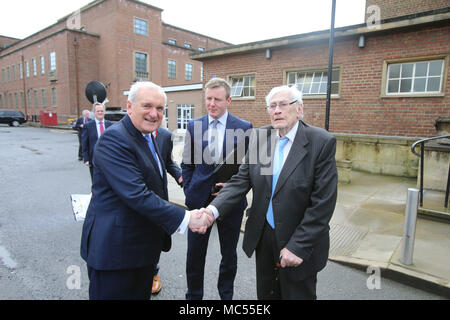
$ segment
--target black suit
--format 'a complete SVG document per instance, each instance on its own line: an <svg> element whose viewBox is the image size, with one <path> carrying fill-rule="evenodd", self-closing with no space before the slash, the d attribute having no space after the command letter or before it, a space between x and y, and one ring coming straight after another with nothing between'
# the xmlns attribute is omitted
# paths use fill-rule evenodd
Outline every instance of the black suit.
<svg viewBox="0 0 450 320"><path fill-rule="evenodd" d="M272 192L271 161L264 165L261 160L272 149L277 139L271 126L259 129L258 132L266 131L267 135L254 133L251 138L246 163L241 165L239 173L231 179L211 204L217 208L221 217L231 211L234 204L241 200L249 190L253 189L253 199L251 208L247 210L247 220L243 243L243 249L249 258L256 249L257 281L258 299L270 298L294 299L303 297L315 299L315 281L317 273L325 267L327 261L329 248L329 222L335 207L337 195L337 171L335 161L336 139L323 129L310 126L300 120L292 146L281 171L272 200L273 206L275 229L271 229L265 219ZM274 270L280 252L284 247L304 260L300 266L283 268L276 272ZM259 155L258 160L249 164L250 154ZM306 280L310 288L306 295L304 286ZM278 271L279 284L275 279ZM273 288L275 296L269 295Z"/></svg>
<svg viewBox="0 0 450 320"><path fill-rule="evenodd" d="M77 134L79 142L79 146L78 155L79 160L82 160L82 130L84 126L85 123L92 120L91 118L86 118L83 116L82 116L78 118L75 125L75 129L77 130Z"/></svg>

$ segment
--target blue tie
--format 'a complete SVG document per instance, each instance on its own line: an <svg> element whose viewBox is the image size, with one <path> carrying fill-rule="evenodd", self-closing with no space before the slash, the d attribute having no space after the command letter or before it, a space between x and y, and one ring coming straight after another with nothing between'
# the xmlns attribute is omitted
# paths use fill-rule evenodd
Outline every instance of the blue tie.
<svg viewBox="0 0 450 320"><path fill-rule="evenodd" d="M272 193L269 204L268 210L266 216L267 221L272 228L275 229L272 201L273 196L280 173L281 169L283 165L283 151L286 144L289 140L287 137L279 138L276 154L279 156L277 157L274 156L273 170L272 185Z"/></svg>
<svg viewBox="0 0 450 320"><path fill-rule="evenodd" d="M144 136L147 141L147 143L154 158L158 166L159 172L162 177L162 171L160 163L156 152L155 147L153 143L153 139L149 136L151 135L146 135Z"/></svg>

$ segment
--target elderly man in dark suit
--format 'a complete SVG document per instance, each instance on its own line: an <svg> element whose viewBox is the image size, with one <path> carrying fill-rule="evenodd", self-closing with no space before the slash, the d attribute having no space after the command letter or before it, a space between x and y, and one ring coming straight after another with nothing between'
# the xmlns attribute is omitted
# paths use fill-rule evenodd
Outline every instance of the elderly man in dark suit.
<svg viewBox="0 0 450 320"><path fill-rule="evenodd" d="M75 125L75 129L77 130L77 134L79 142L78 158L79 162L83 160L82 151L82 130L84 126L87 122L93 120L90 118L90 114L89 110L83 110L82 112L82 116L78 118Z"/></svg>
<svg viewBox="0 0 450 320"><path fill-rule="evenodd" d="M253 192L252 207L247 212L248 217L242 248L249 257L256 251L257 294L259 299L316 299L317 273L325 267L329 250L329 223L335 207L337 195L337 171L335 161L336 139L323 129L311 126L302 121L303 106L301 93L294 87L283 86L274 88L266 98L267 108L272 125L258 129L251 137L245 164L241 165L239 171L218 194L205 211L220 219L231 211L234 205L242 199L251 188Z"/></svg>
<svg viewBox="0 0 450 320"><path fill-rule="evenodd" d="M230 153L231 149L241 149L241 145L247 148L248 140L243 133L252 128L251 123L236 117L229 113L227 109L231 102L230 91L230 85L222 78L213 78L205 86L205 102L208 113L200 118L189 121L187 130L183 155L183 160L181 164L186 204L191 209L200 208L206 206L212 198L212 189L218 181L213 173L219 163ZM238 241L243 213L247 204L246 200L242 199L233 208L227 218L220 221L217 225L222 256L217 287L222 300L231 300L233 296L235 278L237 270L237 256L236 249ZM209 228L205 235L189 232L188 237L188 246L186 266L187 280L187 287L186 299L199 300L203 298L204 269L210 230Z"/></svg>
<svg viewBox="0 0 450 320"><path fill-rule="evenodd" d="M85 124L82 130L82 150L83 158L85 165L89 167L91 178L91 182L93 178L93 170L92 161L94 153L94 149L98 139L103 132L114 123L108 120L104 120L105 110L104 104L100 103L96 103L93 105L94 113L94 121L90 121Z"/></svg>
<svg viewBox="0 0 450 320"><path fill-rule="evenodd" d="M211 223L206 215L202 215L199 211L186 211L179 207L168 202L167 178L164 164L151 134L159 125L167 98L162 88L150 82L137 82L130 88L127 106L127 116L104 132L95 146L92 195L83 226L81 241L81 256L87 262L89 281L89 299L150 299L154 270L162 250L169 251L171 244L170 235L176 232L183 233L187 228L204 233Z"/></svg>

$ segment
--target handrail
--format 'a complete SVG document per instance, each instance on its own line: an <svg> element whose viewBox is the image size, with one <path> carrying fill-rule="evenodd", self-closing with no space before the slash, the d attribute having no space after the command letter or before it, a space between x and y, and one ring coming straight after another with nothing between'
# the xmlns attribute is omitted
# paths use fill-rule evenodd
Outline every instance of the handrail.
<svg viewBox="0 0 450 320"><path fill-rule="evenodd" d="M420 205L422 208L423 204L423 184L424 162L424 146L426 142L445 138L450 138L450 134L446 135L428 138L422 139L412 144L411 149L412 153L420 158L420 194L419 199ZM446 191L445 196L444 207L447 208L448 206L449 195L450 183L450 163L449 166L449 171L448 175ZM418 144L420 144L421 150L420 154L416 153L415 149Z"/></svg>
<svg viewBox="0 0 450 320"><path fill-rule="evenodd" d="M417 141L416 142L412 144L411 149L412 153L419 157L420 157L420 154L416 153L414 149L418 144L427 142L433 140L437 140L443 138L450 138L450 133L449 135L439 136L435 137L427 138Z"/></svg>

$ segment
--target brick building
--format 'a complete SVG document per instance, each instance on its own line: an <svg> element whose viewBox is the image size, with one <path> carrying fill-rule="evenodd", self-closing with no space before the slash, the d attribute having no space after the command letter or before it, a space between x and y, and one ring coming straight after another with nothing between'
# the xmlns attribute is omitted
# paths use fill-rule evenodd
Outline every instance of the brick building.
<svg viewBox="0 0 450 320"><path fill-rule="evenodd" d="M177 118L178 110L184 111L186 117L200 115L202 95L202 63L191 59L188 54L221 47L230 44L225 42L164 23L161 18L162 9L134 0L96 0L81 8L74 14L62 18L52 25L21 40L10 38L5 35L0 37L0 108L19 109L30 116L37 115L42 111L57 112L59 123L64 123L66 119L76 117L82 109L91 108L83 92L87 83L93 80L101 81L107 86L109 107L115 106L126 107L126 92L134 80L149 80L168 88L169 107L167 111L169 118L169 128L173 130L187 120Z"/></svg>
<svg viewBox="0 0 450 320"><path fill-rule="evenodd" d="M435 121L439 116L450 116L449 78L448 65L450 46L450 12L447 1L424 0L395 1L367 0L366 7L377 4L382 20L377 19L375 23L350 26L336 29L335 33L330 124L330 133L414 137L436 136ZM191 58L203 62L205 81L214 76L226 78L232 83L233 100L230 112L253 123L254 127L265 125L270 122L265 110L265 96L272 87L285 84L298 86L304 95L304 121L324 128L325 117L329 30L327 30L215 49L192 54Z"/></svg>

